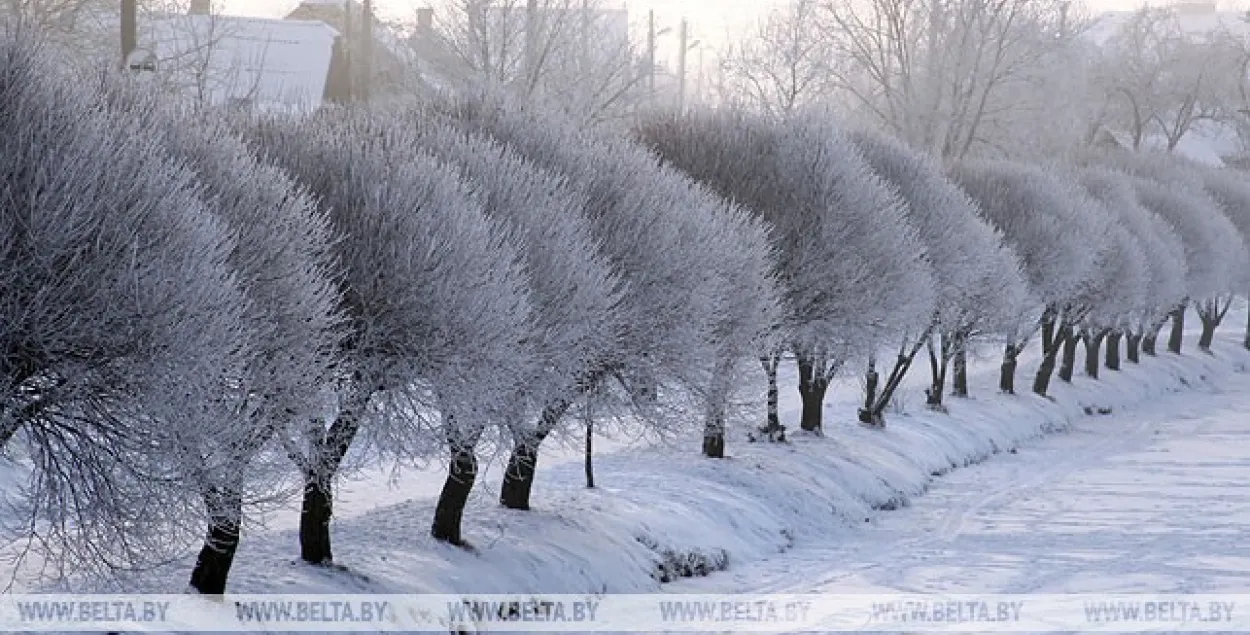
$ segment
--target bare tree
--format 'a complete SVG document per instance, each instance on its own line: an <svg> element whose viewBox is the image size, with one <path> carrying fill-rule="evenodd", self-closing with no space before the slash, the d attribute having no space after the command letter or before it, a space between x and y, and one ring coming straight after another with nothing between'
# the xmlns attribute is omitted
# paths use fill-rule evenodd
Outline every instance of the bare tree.
<svg viewBox="0 0 1250 635"><path fill-rule="evenodd" d="M1184 32L1173 8L1141 7L1096 52L1093 98L1102 105L1089 129L1094 132L1104 127L1125 136L1132 149L1142 149L1151 136L1158 136L1170 153L1197 124L1224 119L1234 89L1229 79L1236 77L1241 61L1233 44L1235 38L1221 37L1220 33L1205 35Z"/></svg>
<svg viewBox="0 0 1250 635"><path fill-rule="evenodd" d="M506 87L515 97L539 100L552 107L593 122L616 119L630 114L649 96L639 51L631 39L625 11L608 8L606 0L452 0L439 15L437 39L455 61L438 69L446 77L473 86Z"/></svg>
<svg viewBox="0 0 1250 635"><path fill-rule="evenodd" d="M721 57L720 68L721 75L720 98L723 103L736 104L762 112L772 117L786 117L800 109L825 100L834 92L835 86L830 65L836 63L831 43L816 22L820 11L817 0L794 0L767 14L753 31L735 46L731 44Z"/></svg>
<svg viewBox="0 0 1250 635"><path fill-rule="evenodd" d="M990 123L1019 107L1023 87L1035 80L1035 72L1046 58L1065 47L1072 37L1066 27L1067 3L1057 0L870 0L864 3L825 2L820 21L840 63L829 68L849 109L915 146L947 159L963 157L980 145L994 143L987 131Z"/></svg>

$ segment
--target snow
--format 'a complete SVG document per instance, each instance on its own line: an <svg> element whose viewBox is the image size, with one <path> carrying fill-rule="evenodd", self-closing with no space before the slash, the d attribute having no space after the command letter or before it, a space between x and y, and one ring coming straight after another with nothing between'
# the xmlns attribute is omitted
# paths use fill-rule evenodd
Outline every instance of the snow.
<svg viewBox="0 0 1250 635"><path fill-rule="evenodd" d="M1215 393L1216 388L1250 388L1250 355L1235 344L1231 331L1217 339L1214 355L1161 356L1093 381L1055 385L1052 398L995 395L996 364L984 363L972 377L972 399L951 401L949 415L918 408L907 414L891 413L884 431L852 425L857 387L850 380L829 400L825 438L796 433L789 444L746 444L740 428L730 439L730 458L718 461L698 457L695 440L656 446L625 445L596 457L596 491L582 488L582 467L573 454L543 456L531 512L506 511L493 502L498 489L497 467L481 479L466 514L466 538L478 548L476 554L434 542L428 535L438 471L412 471L400 477L401 488L387 488L381 474L342 488L335 526L336 558L346 569L313 568L298 563L291 510L270 528L247 530L231 581L231 592L352 593L751 591L820 590L978 591L1183 590L1231 587L1245 574L1210 567L1210 559L1249 550L1235 540L1246 521L1233 514L1250 508L1250 494L1233 486L1250 457L1249 430L1235 409L1250 406L1250 397ZM726 558L729 570L665 585L652 578L663 551ZM181 589L190 560L143 578L134 590ZM791 370L783 376L783 422L798 418ZM1111 416L1085 416L1086 409L1112 408ZM904 390L915 392L925 373L919 371ZM998 453L994 460L974 469L956 469L985 460ZM1043 442L1039 436L1067 431Z"/></svg>

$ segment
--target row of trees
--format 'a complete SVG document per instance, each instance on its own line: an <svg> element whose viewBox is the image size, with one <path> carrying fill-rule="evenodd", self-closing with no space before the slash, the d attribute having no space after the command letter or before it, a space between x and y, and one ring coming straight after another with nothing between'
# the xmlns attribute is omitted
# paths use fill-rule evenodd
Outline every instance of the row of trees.
<svg viewBox="0 0 1250 635"><path fill-rule="evenodd" d="M1096 153L1064 166L966 160L945 166L880 132L841 130L825 112L797 112L783 120L731 110L650 118L625 136L586 131L568 119L488 93L324 111L305 119L263 119L174 109L122 78L67 82L21 34L0 40L0 441L30 466L26 530L50 544L66 564L112 570L149 564L187 545L208 524L190 585L202 593L222 593L250 506L301 492L300 557L315 566L332 563L333 483L354 459L448 459L449 471L430 528L437 539L463 546L462 518L484 444L511 450L499 500L509 508L528 509L541 444L556 433L624 419L664 432L700 426L705 456L724 457L729 427L753 368L767 371L765 435L780 439L777 368L786 351L799 361L803 430L821 430L823 398L834 376L866 362L863 423L883 427L888 405L917 356L927 351L932 379L927 401L940 408L952 368L954 395L966 395L969 343L1005 345L1001 387L1013 393L1017 357L1040 330L1043 356L1033 389L1045 395L1053 372L1070 381L1078 344L1085 343L1088 374L1118 366L1122 339L1134 363L1171 318L1170 348L1179 354L1185 305L1199 309L1206 348L1234 293L1245 289L1250 188L1242 177L1153 156Z"/></svg>

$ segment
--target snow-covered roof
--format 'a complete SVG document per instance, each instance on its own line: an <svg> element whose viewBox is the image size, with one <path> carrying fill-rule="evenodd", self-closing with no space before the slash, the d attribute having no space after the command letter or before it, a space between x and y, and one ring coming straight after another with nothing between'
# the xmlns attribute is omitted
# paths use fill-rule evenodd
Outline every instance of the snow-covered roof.
<svg viewBox="0 0 1250 635"><path fill-rule="evenodd" d="M316 109L323 99L338 32L321 21L285 20L218 15L184 14L153 17L140 23L140 45L155 53L158 63L157 75L161 81L170 83L186 96L215 105L246 103L257 109L306 112Z"/></svg>

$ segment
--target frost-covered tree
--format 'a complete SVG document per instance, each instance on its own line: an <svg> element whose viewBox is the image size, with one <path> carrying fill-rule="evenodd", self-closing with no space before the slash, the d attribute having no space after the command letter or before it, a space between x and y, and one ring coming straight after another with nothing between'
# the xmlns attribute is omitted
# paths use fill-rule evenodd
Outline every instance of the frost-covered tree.
<svg viewBox="0 0 1250 635"><path fill-rule="evenodd" d="M798 358L803 412L801 425L804 430L819 430L825 392L832 377L851 355L869 353L885 339L912 328L919 337L933 310L933 275L916 232L906 218L903 203L869 168L846 137L814 115L801 116L777 123L758 116L725 111L657 121L646 127L642 135L666 160L725 197L752 209L770 224L777 257L776 278L781 281L786 310L785 337ZM770 376L770 397L780 351L773 350L763 363Z"/></svg>
<svg viewBox="0 0 1250 635"><path fill-rule="evenodd" d="M183 544L181 531L200 513L200 495L210 475L230 467L230 452L199 452L240 442L254 432L250 422L231 416L255 335L247 318L251 308L228 264L235 242L218 217L202 202L196 176L183 161L168 159L159 139L140 120L115 116L90 91L61 82L30 41L0 34L0 423L0 441L32 468L25 492L32 537L55 546L52 558L73 565L113 570L161 560Z"/></svg>
<svg viewBox="0 0 1250 635"><path fill-rule="evenodd" d="M329 529L332 480L361 429L382 440L381 448L407 457L431 453L439 445L450 455L450 473L436 509L432 533L441 540L461 544L461 516L476 470L475 446L488 426L506 420L518 380L529 377L534 334L525 276L519 253L503 232L486 218L480 202L453 167L413 150L419 139L396 122L365 113L327 111L302 122L262 121L252 128L259 146L317 196L333 227L335 254L344 270L339 279L348 331L340 350L340 408L332 421L314 420L289 451L305 475L305 495L301 518L302 559L319 564L332 560Z"/></svg>
<svg viewBox="0 0 1250 635"><path fill-rule="evenodd" d="M422 109L408 109L395 113L397 120L410 127L418 141L418 148L459 167L480 194L487 214L501 224L523 251L538 333L535 350L539 360L523 383L524 390L507 428L514 444L501 495L507 507L527 509L539 444L549 435L572 404L572 396L588 388L584 385L597 363L614 355L619 334L615 311L621 299L622 282L595 242L587 211L587 197L564 178L541 168L482 133L460 131L452 121Z"/></svg>
<svg viewBox="0 0 1250 635"><path fill-rule="evenodd" d="M877 396L869 390L861 418L878 421L921 347L928 346L932 381L926 397L929 406L941 406L947 372L952 360L962 360L966 345L972 337L1000 333L1023 307L1028 291L1018 259L1005 245L1003 236L986 222L968 196L947 179L936 162L883 135L859 131L851 136L858 150L878 176L897 190L907 204L907 217L918 230L934 273L936 303L931 322L924 324L912 342L903 341L895 366ZM967 395L966 368L962 363L956 365L955 394Z"/></svg>
<svg viewBox="0 0 1250 635"><path fill-rule="evenodd" d="M332 278L335 268L330 255L328 220L312 200L276 166L259 162L232 129L212 113L166 107L131 83L105 81L102 94L117 116L148 122L148 129L159 136L169 155L188 162L196 172L208 207L236 237L228 262L250 303L244 318L255 337L247 353L247 371L231 409L251 431L245 438L205 450L224 455L219 473L203 473L203 498L209 518L207 536L191 579L191 586L205 594L222 594L237 546L249 488L267 488L281 481L281 476L256 464L269 443L314 415L320 392L329 380L336 346L339 298Z"/></svg>
<svg viewBox="0 0 1250 635"><path fill-rule="evenodd" d="M1182 241L1186 256L1186 296L1172 312L1168 348L1175 355L1182 351L1185 311L1194 302L1204 324L1209 324L1212 332L1222 319L1235 292L1240 291L1247 274L1247 247L1236 226L1225 215L1219 203L1207 192L1198 167L1166 154L1117 152L1108 154L1102 159L1107 165L1139 177L1136 188L1139 201L1167 221Z"/></svg>
<svg viewBox="0 0 1250 635"><path fill-rule="evenodd" d="M1127 213L1116 206L1135 205L1135 200L1116 197L1121 192L1114 187L1120 183L1113 175L1096 172L1070 175L1065 179L1077 182L1096 204L1090 212L1102 215L1101 225L1106 240L1093 269L1093 274L1080 297L1074 299L1073 304L1083 314L1076 326L1075 338L1071 334L1065 339L1059 378L1070 382L1074 373L1077 344L1083 343L1085 350L1085 374L1097 379L1102 363L1102 345L1115 333L1119 333L1131 315L1144 310L1149 282L1146 257L1140 242L1125 225L1122 219Z"/></svg>
<svg viewBox="0 0 1250 635"><path fill-rule="evenodd" d="M1034 392L1045 395L1065 335L1080 318L1079 309L1073 305L1090 283L1102 247L1092 231L1104 228L1088 197L1043 168L1011 162L964 161L952 170L953 178L977 203L984 217L1000 230L1023 263L1034 305L1016 316L1016 324L1006 346L999 386L1005 392L1014 393L1014 377L1019 353L1038 329L1042 331L1043 360L1034 383Z"/></svg>
<svg viewBox="0 0 1250 635"><path fill-rule="evenodd" d="M623 386L628 407L652 426L666 428L675 422L660 395L706 395L723 358L721 345L729 341L718 329L729 325L724 313L732 296L726 285L725 255L737 249L752 251L761 268L769 255L740 240L747 221L739 211L725 206L674 171L658 166L655 158L629 140L581 130L575 123L484 93L428 104L434 110L448 114L464 128L488 134L543 168L564 176L586 199L592 234L624 287L612 319L616 333L616 349L589 367L575 392L552 402L539 421L534 441L539 444L578 399L611 386ZM509 507L526 507L533 469L506 474L502 502ZM724 430L709 418L704 427L704 453L718 457L723 450ZM514 449L512 460L532 462L538 445L522 450ZM739 329L754 332L767 311L760 311ZM733 365L750 351L737 351ZM518 483L517 473L529 480Z"/></svg>
<svg viewBox="0 0 1250 635"><path fill-rule="evenodd" d="M1098 166L1081 169L1079 181L1089 194L1104 204L1114 215L1115 222L1130 234L1144 258L1137 274L1126 270L1116 284L1121 294L1135 286L1141 286L1141 304L1125 313L1107 334L1106 366L1117 371L1120 366L1120 342L1124 341L1128 360L1135 363L1139 361L1140 344L1147 331L1154 332L1165 322L1169 313L1184 296L1185 266L1183 247L1179 238L1165 221L1139 203L1129 176Z"/></svg>
<svg viewBox="0 0 1250 635"><path fill-rule="evenodd" d="M1202 174L1206 193L1216 201L1226 216L1239 231L1243 241L1250 241L1250 187L1247 183L1245 174L1224 170L1207 169ZM1202 349L1209 349L1213 339L1214 331L1227 312L1230 304L1206 307L1200 316L1203 322L1203 330L1199 345ZM1250 350L1250 322L1248 322L1243 343L1246 348ZM1247 280L1241 279L1241 292L1250 297L1250 293L1245 292ZM1247 275L1243 269L1242 275Z"/></svg>

